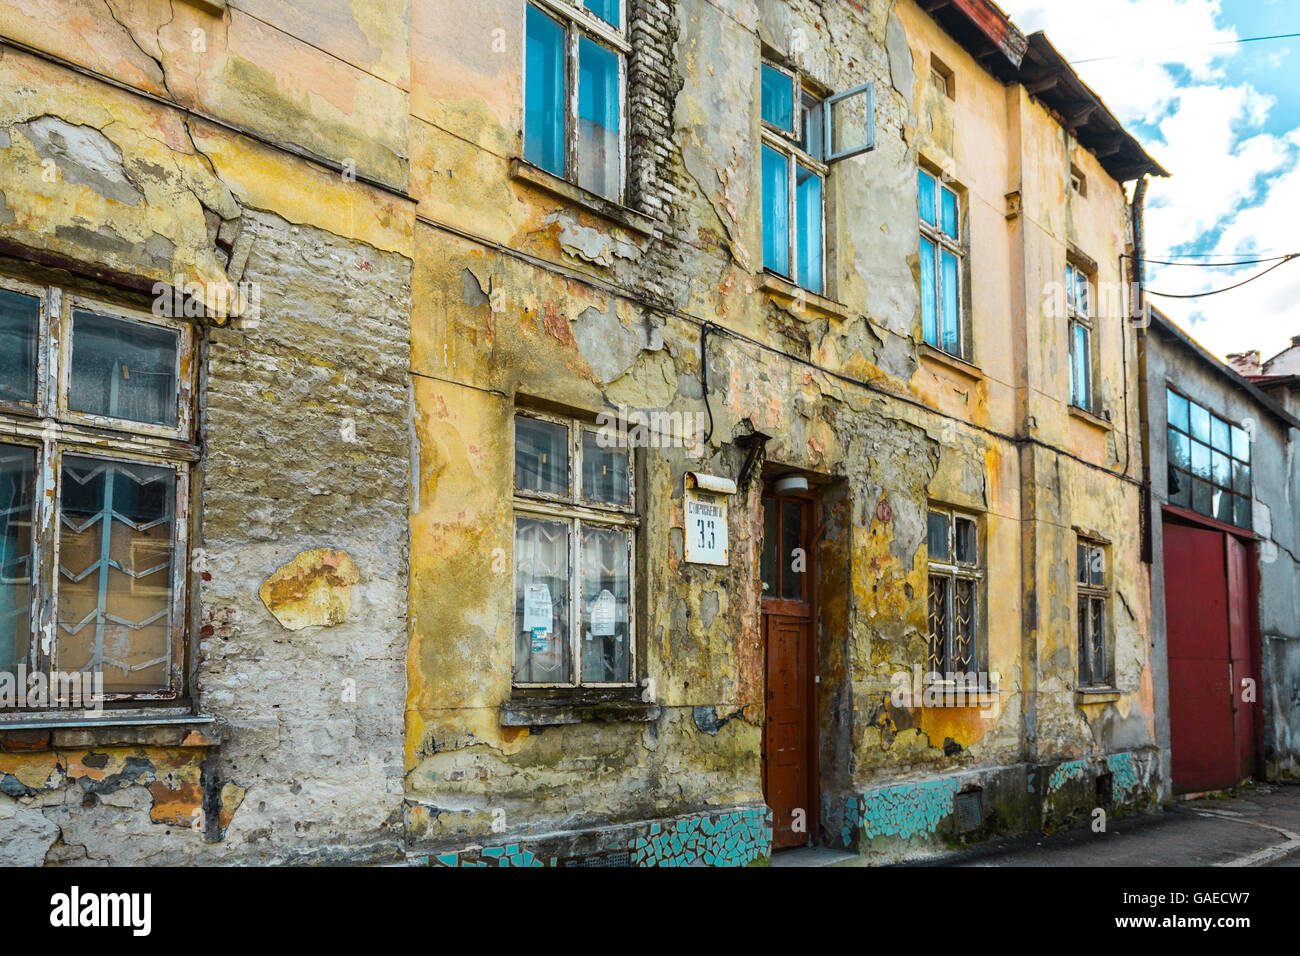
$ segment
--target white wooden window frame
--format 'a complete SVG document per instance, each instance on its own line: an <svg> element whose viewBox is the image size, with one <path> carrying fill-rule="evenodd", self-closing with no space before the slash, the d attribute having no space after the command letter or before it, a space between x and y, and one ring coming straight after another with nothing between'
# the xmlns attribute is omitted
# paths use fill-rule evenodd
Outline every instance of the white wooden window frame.
<svg viewBox="0 0 1300 956"><path fill-rule="evenodd" d="M936 221L933 226L921 217L918 197L918 218L921 236L934 244L934 289L936 342L927 344L944 352L949 352L943 346L942 326L945 302L943 289L942 254L945 250L955 257L957 265L957 301L956 305L958 348L954 356L968 362L971 358L964 307L964 285L967 266L962 227L963 215L963 193L944 182L943 174L927 166L921 166L921 170L935 180L934 208ZM949 237L942 229L942 200L945 192L953 194L956 211L956 237ZM918 196L921 182L918 176Z"/></svg>
<svg viewBox="0 0 1300 956"><path fill-rule="evenodd" d="M1096 670L1091 639L1092 629L1096 626L1095 615L1097 601L1101 604L1103 637L1104 671L1102 680L1086 679L1081 670L1077 674L1078 686L1082 689L1113 689L1115 685L1114 647L1111 617L1109 551L1104 542L1078 535L1077 545L1085 549L1085 557L1089 564L1089 573L1086 581L1081 581L1077 546L1075 575L1076 589L1075 626L1077 632L1080 624L1080 609L1087 603L1087 633L1077 633L1079 654L1076 658L1076 669L1080 664L1081 658L1086 658L1092 675ZM1091 562L1098 553L1103 564L1101 585L1091 584Z"/></svg>
<svg viewBox="0 0 1300 956"><path fill-rule="evenodd" d="M1066 309L1068 320L1068 352L1070 364L1070 403L1074 406L1095 414L1097 404L1095 387L1096 381L1095 361L1096 343L1096 325L1092 310L1095 297L1093 276L1081 264L1069 259L1066 266ZM1084 366L1087 374L1086 397L1081 403L1074 376L1075 364L1075 328L1085 329L1087 354ZM1077 293L1077 282L1081 277L1085 285L1087 302L1080 302Z"/></svg>
<svg viewBox="0 0 1300 956"><path fill-rule="evenodd" d="M627 474L628 502L622 505L592 502L582 496L582 439L585 434L597 435L603 431L599 426L578 420L526 409L516 409L514 415L566 427L569 483L568 493L564 495L514 488L513 514L568 522L569 595L568 616L570 651L570 680L562 682L512 681L512 686L523 689L570 688L624 688L637 686L638 674L636 616L636 548L640 523L636 508L634 450L627 447ZM584 526L613 529L628 533L628 630L629 680L620 682L591 682L582 680L582 562L581 533ZM517 637L514 615L518 597L515 591L517 580L514 568L514 540L517 530L512 516L511 621L512 646ZM514 439L514 422L512 418L512 444ZM514 469L512 464L512 486L514 482Z"/></svg>
<svg viewBox="0 0 1300 956"><path fill-rule="evenodd" d="M584 189L578 182L579 160L579 42L583 34L616 55L618 64L619 107L618 156L619 181L616 196L601 196L620 204L624 202L627 177L627 66L632 47L627 38L627 0L620 0L620 27L615 27L589 11L577 0L528 0L523 11L526 20L528 4L559 23L565 32L565 63L566 107L564 123L565 180ZM525 38L522 64L523 90L527 92L527 42Z"/></svg>
<svg viewBox="0 0 1300 956"><path fill-rule="evenodd" d="M827 198L830 169L835 163L875 149L874 83L864 83L828 97L820 96L804 84L801 73L764 58L759 66L770 68L789 78L792 89L794 130L788 130L763 118L761 125L761 143L782 154L787 160L787 258L790 268L788 275L765 266L765 270L797 283L799 273L797 203L797 166L802 165L821 179L820 242L821 256L820 295L828 295L827 259L828 211ZM856 95L865 95L867 99L866 113L868 120L867 143L835 152L832 148L834 140L833 118L835 105ZM821 158L814 157L802 147L805 104L807 98L821 113ZM762 165L760 148L760 179Z"/></svg>
<svg viewBox="0 0 1300 956"><path fill-rule="evenodd" d="M29 673L50 673L58 669L60 555L63 457L67 454L118 463L171 468L176 476L173 505L170 629L167 664L167 686L151 692L105 692L103 701L176 701L184 695L188 592L190 481L192 466L201 455L192 439L195 331L189 323L163 319L101 299L70 293L57 286L43 286L0 276L0 288L37 296L41 302L39 323L36 402L19 406L7 402L0 410L0 443L32 448L36 453L33 526L30 630L26 663ZM176 393L178 425L174 428L70 411L67 400L72 353L72 310L76 308L129 322L176 331L178 336ZM114 714L127 715L137 712L115 710Z"/></svg>
<svg viewBox="0 0 1300 956"><path fill-rule="evenodd" d="M931 576L948 578L947 616L949 623L949 632L945 639L945 662L951 663L954 634L952 623L957 580L972 581L973 596L971 614L972 644L972 665L977 672L983 668L985 655L983 629L981 625L984 599L983 584L985 573L983 558L984 552L979 515L936 504L930 504L927 509L927 533L929 513L941 514L947 518L948 562L927 557L927 619L930 602L929 590ZM956 524L959 519L971 522L976 557L973 562L958 561L956 547ZM948 674L944 673L941 683L949 682Z"/></svg>

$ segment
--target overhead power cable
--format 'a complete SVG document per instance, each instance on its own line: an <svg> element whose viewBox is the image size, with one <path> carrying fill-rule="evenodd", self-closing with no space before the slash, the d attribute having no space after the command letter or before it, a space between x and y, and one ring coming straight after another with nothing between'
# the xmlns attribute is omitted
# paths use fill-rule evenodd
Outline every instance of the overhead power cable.
<svg viewBox="0 0 1300 956"><path fill-rule="evenodd" d="M1296 254L1285 254L1266 258L1244 259L1221 262L1187 262L1164 259L1143 259L1143 263L1156 264L1177 267L1206 268L1223 268L1274 263L1280 263L1292 257Z"/></svg>
<svg viewBox="0 0 1300 956"><path fill-rule="evenodd" d="M1153 290L1146 290L1147 294L1172 299L1193 299L1206 297L1219 294L1237 289L1259 279L1288 262L1294 259L1300 258L1300 254L1291 254L1262 272L1234 285L1225 288L1202 293L1178 295L1158 292Z"/></svg>
<svg viewBox="0 0 1300 956"><path fill-rule="evenodd" d="M1154 53L1174 52L1179 51L1233 45L1256 42L1300 37L1300 33L1282 34L1256 37L1240 38L1232 40L1182 46L1143 50L1126 53L1070 61L1072 65L1077 65L1146 55Z"/></svg>

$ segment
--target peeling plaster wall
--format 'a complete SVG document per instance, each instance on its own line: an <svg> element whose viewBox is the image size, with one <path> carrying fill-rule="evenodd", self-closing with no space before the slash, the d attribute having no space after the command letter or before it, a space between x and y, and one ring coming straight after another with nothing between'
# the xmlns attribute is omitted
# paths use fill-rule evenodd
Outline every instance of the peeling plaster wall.
<svg viewBox="0 0 1300 956"><path fill-rule="evenodd" d="M628 206L651 221L650 236L617 209L606 214L509 172L522 148L520 2L498 0L476 17L458 0L413 5L414 47L433 58L413 75L413 193L420 198L412 333L418 463L412 526L412 632L407 723L408 825L414 847L431 851L607 825L762 799L759 761L764 694L757 563L762 531L758 480L730 501L731 566L719 569L683 563L681 494L684 471L736 476L744 453L733 441L753 429L768 433L767 469L800 469L822 484L827 526L820 548L819 711L823 837L837 842L846 804L885 786L962 774L1000 793L1000 825L1015 829L1030 819L1025 765L1143 746L1152 740L1145 584L1137 560L1137 492L1103 468L1137 475L1135 389L1133 343L1110 324L1101 333L1099 380L1115 415L1112 429L1069 416L1066 338L1046 313L1041 286L1063 274L1068 243L1087 247L1111 280L1128 237L1124 194L1033 100L996 82L910 3L633 1L633 82ZM739 331L767 348L713 332L706 343L712 436L702 461L671 448L640 453L638 558L643 674L655 678L658 717L530 728L502 725L501 708L511 699L513 408L533 403L586 418L622 407L704 413L700 322ZM829 296L848 313L840 318L761 289L758 66L765 51L833 92L874 80L877 94L877 150L834 167L827 187ZM990 709L893 707L891 677L925 660L927 575L923 528L930 499L982 513L990 576L984 620L989 668L1001 674L1002 692ZM970 189L977 377L920 355L915 168L920 157L936 158ZM1106 534L1115 551L1121 698L1080 708L1074 694L1073 526ZM960 73L962 97L954 107L930 101L929 47ZM1071 160L1086 167L1094 185L1085 204L1066 197ZM1008 221L1005 195L1019 189L1026 197L1025 216ZM495 28L505 29L504 56L482 56ZM801 359L875 386L866 389L807 367ZM453 35L448 50L435 45L434 17Z"/></svg>
<svg viewBox="0 0 1300 956"><path fill-rule="evenodd" d="M407 179L408 17L402 4L325 1L306 14L294 3L252 0L215 17L186 2L18 2L0 4L6 35L85 68L88 73L9 46L0 47L0 247L3 270L149 309L155 283L200 284L197 436L202 456L192 472L190 622L184 705L203 719L138 727L0 729L0 822L6 863L372 862L402 859L402 742L409 587L410 345L413 204L399 195ZM257 310L231 306L231 290L242 281L257 289Z"/></svg>

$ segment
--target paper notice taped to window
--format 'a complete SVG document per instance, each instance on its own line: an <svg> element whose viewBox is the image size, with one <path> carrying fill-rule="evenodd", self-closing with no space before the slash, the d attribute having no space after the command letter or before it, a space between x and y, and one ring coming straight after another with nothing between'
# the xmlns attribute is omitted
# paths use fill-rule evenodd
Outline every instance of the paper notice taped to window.
<svg viewBox="0 0 1300 956"><path fill-rule="evenodd" d="M528 585L525 592L524 601L524 615L523 630L535 632L539 629L549 632L553 618L551 597L547 585Z"/></svg>
<svg viewBox="0 0 1300 956"><path fill-rule="evenodd" d="M590 617L591 631L592 636L610 636L615 634L616 601L614 596L610 590L604 588L593 604Z"/></svg>

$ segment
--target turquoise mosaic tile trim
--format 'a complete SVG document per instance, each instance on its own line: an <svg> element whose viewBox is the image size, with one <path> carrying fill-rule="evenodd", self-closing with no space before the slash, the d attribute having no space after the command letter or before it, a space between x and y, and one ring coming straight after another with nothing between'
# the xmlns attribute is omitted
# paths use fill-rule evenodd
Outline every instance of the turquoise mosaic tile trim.
<svg viewBox="0 0 1300 956"><path fill-rule="evenodd" d="M636 828L634 836L603 849L602 853L628 853L627 865L641 867L666 866L745 866L757 859L771 855L772 833L768 812L760 808L746 808L708 816L695 816L671 819ZM557 865L557 857L543 858L517 842L498 847L441 853L429 859L429 865L444 867L493 866L537 867Z"/></svg>
<svg viewBox="0 0 1300 956"><path fill-rule="evenodd" d="M871 839L887 836L894 836L905 839L934 833L942 820L952 812L954 795L960 787L955 779L939 779L895 786L865 793L860 799L861 812L859 826L864 837Z"/></svg>

